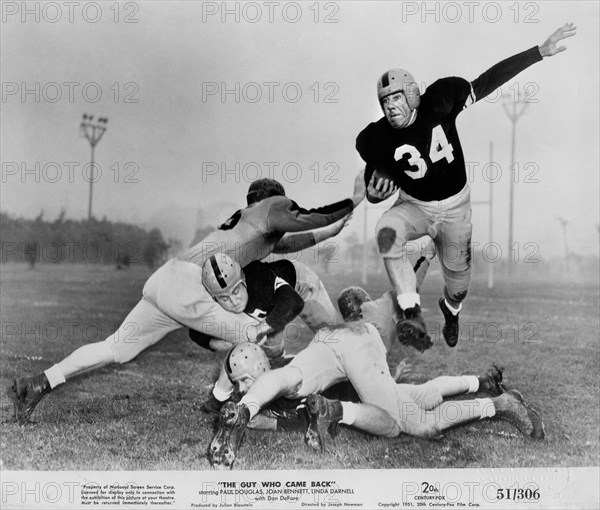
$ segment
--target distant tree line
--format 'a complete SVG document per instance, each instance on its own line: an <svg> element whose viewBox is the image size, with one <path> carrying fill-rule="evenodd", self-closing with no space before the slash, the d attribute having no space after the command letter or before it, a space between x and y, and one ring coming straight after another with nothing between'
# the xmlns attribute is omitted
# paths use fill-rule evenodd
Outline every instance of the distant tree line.
<svg viewBox="0 0 600 510"><path fill-rule="evenodd" d="M35 219L17 218L4 213L0 213L1 262L22 262L34 267L36 263L89 263L114 264L119 269L127 267L131 264L145 264L151 268L157 267L165 261L169 253L170 246L164 239L159 229L147 231L137 226L125 223L109 221L105 218L101 220L75 220L65 218L65 212L61 211L60 215L53 221L44 220L42 211Z"/></svg>

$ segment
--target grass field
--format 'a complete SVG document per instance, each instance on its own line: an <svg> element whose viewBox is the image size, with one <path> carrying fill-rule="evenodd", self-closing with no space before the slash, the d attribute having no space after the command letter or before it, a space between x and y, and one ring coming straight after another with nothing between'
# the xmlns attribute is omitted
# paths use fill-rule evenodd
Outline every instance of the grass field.
<svg viewBox="0 0 600 510"><path fill-rule="evenodd" d="M431 441L402 437L392 440L377 438L344 428L330 451L317 455L305 447L300 433L248 431L235 469L295 469L598 466L599 462L599 299L597 282L571 287L560 284L499 283L491 292L479 281L474 281L462 315L463 335L456 349L448 349L439 335L442 317L436 305L441 287L439 274L431 274L422 294L426 320L437 344L423 355L398 346L388 355L392 371L402 358L409 357L414 368L410 380L418 383L435 376L483 372L493 361L505 367L506 384L520 389L527 399L542 411L548 437L543 443L527 440L507 423L483 421L448 431L440 439ZM194 345L180 329L126 365L114 365L77 377L45 398L33 415L34 423L21 428L14 421L11 401L2 393L0 458L4 470L209 470L205 452L214 428L213 419L200 411L200 405L210 390L220 358ZM6 388L14 377L42 371L84 343L101 340L115 329L139 298L148 270L136 267L123 272L104 266L42 265L31 271L24 265L3 264L1 270L2 369L0 383ZM347 284L357 284L358 276L345 278L338 274L323 280L333 298ZM376 297L388 286L383 279L366 287Z"/></svg>

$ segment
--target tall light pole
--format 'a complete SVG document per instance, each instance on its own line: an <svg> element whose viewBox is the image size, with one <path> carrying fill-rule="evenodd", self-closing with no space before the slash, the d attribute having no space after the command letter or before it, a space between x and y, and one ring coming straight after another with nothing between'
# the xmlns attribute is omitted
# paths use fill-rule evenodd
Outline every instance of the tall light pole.
<svg viewBox="0 0 600 510"><path fill-rule="evenodd" d="M89 195L88 216L88 221L92 220L92 207L93 185L95 179L94 158L94 150L106 130L107 118L99 118L97 122L94 123L92 115L83 114L83 118L80 127L82 133L90 143L91 149L91 171Z"/></svg>
<svg viewBox="0 0 600 510"><path fill-rule="evenodd" d="M512 124L511 157L511 173L509 197L509 224L508 247L509 259L513 246L513 233L514 193L515 171L515 154L516 132L516 125L518 120L527 108L528 103L523 101L524 97L519 88L515 98L512 94L502 94L503 101L502 105ZM509 260L508 267L508 271L509 277L512 273L512 260Z"/></svg>

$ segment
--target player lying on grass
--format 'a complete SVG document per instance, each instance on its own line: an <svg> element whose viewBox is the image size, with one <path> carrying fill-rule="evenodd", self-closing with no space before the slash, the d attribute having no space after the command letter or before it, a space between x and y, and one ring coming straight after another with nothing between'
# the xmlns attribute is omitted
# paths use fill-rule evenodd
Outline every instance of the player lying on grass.
<svg viewBox="0 0 600 510"><path fill-rule="evenodd" d="M506 59L493 66L471 82L459 77L443 78L432 83L421 97L418 84L412 74L402 69L393 69L382 75L377 84L377 94L384 116L376 122L370 124L357 136L356 147L366 164L367 199L375 203L387 199L400 189L398 200L379 220L376 227L377 245L404 316L398 327L399 336L408 338L427 337L426 325L421 315L420 300L413 272L405 257L407 241L428 234L434 238L440 258L445 284L439 304L445 319L442 333L447 344L453 348L459 340L459 313L469 288L471 265L471 236L472 232L470 194L463 153L456 126L457 115L473 103L482 99L531 65L565 50L558 42L575 34L576 27L569 22L557 30L542 44Z"/></svg>
<svg viewBox="0 0 600 510"><path fill-rule="evenodd" d="M244 394L239 403L228 402L221 408L218 429L209 445L208 458L214 467L232 467L248 423L264 406L278 397L304 398L310 421L304 439L314 449L322 449L325 441L324 430L339 423L349 425L372 434L392 438L404 433L423 438L432 438L444 430L473 420L494 417L508 421L517 427L522 434L537 439L544 438L544 426L538 414L525 403L521 394L514 390L503 392L498 376L493 373L483 378L475 376L441 376L421 385L397 384L390 374L386 359L386 348L376 328L361 318L341 324L327 326L319 330L308 346L285 367L272 370L267 369L266 356L258 349L251 351L256 354L256 361L249 365L258 367L256 372L248 374L236 381L240 392ZM318 394L332 385L345 380L351 381L362 403L355 403L330 400ZM495 397L444 402L444 397L479 391L482 386ZM342 312L345 320L353 315ZM353 302L360 305L360 295Z"/></svg>
<svg viewBox="0 0 600 510"><path fill-rule="evenodd" d="M356 176L352 198L312 210L303 209L286 196L282 185L271 179L261 179L251 184L247 196L247 207L236 212L214 232L179 256L168 261L150 276L143 288L142 298L127 316L116 332L103 341L84 345L43 373L14 380L9 393L14 400L16 421L21 425L27 423L36 406L47 393L74 376L110 363L125 363L136 357L140 352L161 340L169 333L184 326L233 343L253 339L247 336L257 321L251 316L230 313L217 304L203 286L201 266L212 255L222 250L243 266L255 260L259 260L273 252L284 253L304 249L340 232L350 212L363 200L365 192L363 171Z"/></svg>
<svg viewBox="0 0 600 510"><path fill-rule="evenodd" d="M245 342L236 345L230 349L223 364L223 372L227 377L226 387L238 388L238 381L251 377L254 381L261 374L271 369L269 361L266 357L264 352L258 345ZM253 419L248 422L247 427L253 429L267 430L304 431L308 424L306 413L298 412L297 408L301 404L301 400L282 397L269 402ZM356 391L348 381L343 381L328 388L323 393L325 397L355 402L360 401ZM217 413L225 402L215 401L213 396L214 407L203 406L203 412ZM238 401L241 396L238 392L227 394L223 401ZM288 357L287 362L294 358Z"/></svg>
<svg viewBox="0 0 600 510"><path fill-rule="evenodd" d="M315 333L322 325L339 323L340 319L322 283L316 274L301 263L282 260L271 263L253 262L242 269L239 264L225 254L221 253L210 257L203 267L203 284L219 305L229 312L249 314L261 321L250 328L252 340L259 342L269 359L271 369L283 365L288 360L284 356L285 340L289 342L292 335L286 334L286 327L298 314ZM372 303L368 294L361 295L366 319L376 326L388 351L396 335L395 326L398 319L398 307L391 291ZM235 387L223 363L219 377L209 398L202 407L205 412L218 411L224 401L230 397ZM435 255L435 247L428 237L419 245L422 249L415 258L414 267L420 287L431 261ZM230 349L231 343L222 340L212 339L207 335L190 329L190 338L200 346L213 350ZM345 292L340 296L340 306L347 308L353 306L352 300L357 293Z"/></svg>

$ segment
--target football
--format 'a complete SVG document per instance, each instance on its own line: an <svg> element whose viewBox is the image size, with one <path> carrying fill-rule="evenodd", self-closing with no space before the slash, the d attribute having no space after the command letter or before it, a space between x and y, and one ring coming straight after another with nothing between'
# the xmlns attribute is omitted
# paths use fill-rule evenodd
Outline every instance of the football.
<svg viewBox="0 0 600 510"><path fill-rule="evenodd" d="M393 167L395 166L391 163L389 164L378 164L373 174L374 178L374 182L376 185L379 179L388 179L392 181L397 186L401 185L398 179L397 181L398 169Z"/></svg>

